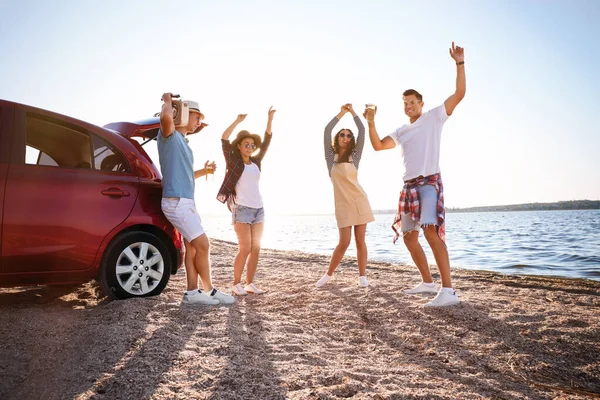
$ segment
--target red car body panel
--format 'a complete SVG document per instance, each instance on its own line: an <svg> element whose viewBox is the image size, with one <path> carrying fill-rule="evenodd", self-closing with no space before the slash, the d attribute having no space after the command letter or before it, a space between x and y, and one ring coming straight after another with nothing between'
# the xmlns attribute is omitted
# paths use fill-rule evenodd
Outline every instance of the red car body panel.
<svg viewBox="0 0 600 400"><path fill-rule="evenodd" d="M172 257L172 274L183 264L184 247L181 236L160 211L160 200L162 195L161 174L138 142L116 132L62 115L17 103L0 100L0 228L0 287L27 284L69 283L84 282L97 277L103 254L112 239L128 230L150 231L168 243ZM129 171L125 172L106 171L92 168L84 169L27 164L25 160L26 127L24 122L29 115L74 127L108 143L126 159Z"/></svg>

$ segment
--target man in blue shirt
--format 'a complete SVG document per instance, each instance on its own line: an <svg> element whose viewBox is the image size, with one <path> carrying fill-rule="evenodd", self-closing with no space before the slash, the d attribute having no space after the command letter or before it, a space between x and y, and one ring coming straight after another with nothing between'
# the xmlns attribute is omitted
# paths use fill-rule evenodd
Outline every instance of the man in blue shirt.
<svg viewBox="0 0 600 400"><path fill-rule="evenodd" d="M210 263L210 244L202 226L201 219L196 210L194 199L195 179L206 175L208 167L216 168L214 162L209 165L207 160L205 168L194 171L193 166L194 159L192 151L186 138L187 134L196 132L200 128L204 117L197 103L192 101L185 101L189 107L189 117L187 125L175 127L173 115L172 93L165 93L162 97L163 104L160 116L160 129L158 137L158 149L162 175L163 191L161 205L162 210L167 218L183 236L186 250L185 263L187 282L187 290L184 294L182 302L186 304L203 304L208 305L231 304L235 302L233 296L223 293L212 286ZM198 283L199 276L205 290L199 290Z"/></svg>

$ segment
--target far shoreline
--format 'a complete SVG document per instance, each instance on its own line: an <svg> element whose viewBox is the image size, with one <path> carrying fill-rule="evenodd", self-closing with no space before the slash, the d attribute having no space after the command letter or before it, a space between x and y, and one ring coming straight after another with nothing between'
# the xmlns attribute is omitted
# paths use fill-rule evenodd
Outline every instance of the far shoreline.
<svg viewBox="0 0 600 400"><path fill-rule="evenodd" d="M467 207L463 208L455 207L446 207L446 213L489 212L504 212L527 211L561 211L584 210L596 210L600 209L600 200L573 200L571 201L563 201L548 203L529 203L506 205L484 206ZM397 210L390 209L386 210L377 210L373 213L388 214L395 214Z"/></svg>
<svg viewBox="0 0 600 400"><path fill-rule="evenodd" d="M464 213L487 212L509 212L532 211L564 211L587 210L600 210L600 200L574 200L572 201L565 201L549 203L529 203L506 205L485 206L467 207L463 208L457 207L446 207L446 213ZM311 212L289 213L283 213L273 212L274 217L316 217L334 216L334 212ZM373 214L396 214L398 209L374 209ZM225 212L220 213L206 213L201 216L205 217L212 218L230 216L230 214Z"/></svg>

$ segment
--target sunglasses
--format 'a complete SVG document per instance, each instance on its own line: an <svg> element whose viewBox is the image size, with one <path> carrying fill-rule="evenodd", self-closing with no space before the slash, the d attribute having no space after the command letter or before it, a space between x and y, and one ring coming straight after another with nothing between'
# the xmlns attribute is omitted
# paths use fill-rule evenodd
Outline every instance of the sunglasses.
<svg viewBox="0 0 600 400"><path fill-rule="evenodd" d="M339 137L344 138L352 139L353 138L353 134L351 133L346 134L342 133L341 134L340 132Z"/></svg>
<svg viewBox="0 0 600 400"><path fill-rule="evenodd" d="M255 149L256 147L254 143L245 143L244 146L247 149Z"/></svg>

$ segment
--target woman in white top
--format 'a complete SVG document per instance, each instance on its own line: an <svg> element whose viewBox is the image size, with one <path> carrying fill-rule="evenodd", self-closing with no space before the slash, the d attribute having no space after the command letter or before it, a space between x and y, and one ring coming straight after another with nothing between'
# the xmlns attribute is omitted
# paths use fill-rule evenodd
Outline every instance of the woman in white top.
<svg viewBox="0 0 600 400"><path fill-rule="evenodd" d="M243 130L238 133L236 139L230 143L228 139L238 124L245 120L246 114L240 114L236 119L225 131L222 136L222 145L227 167L226 174L217 198L228 205L232 213L232 223L238 239L239 249L234 262L234 279L232 291L237 295L245 295L249 293L265 293L254 284L254 278L257 268L264 225L264 213L262 197L260 193L259 185L261 172L261 162L269 146L272 135L271 128L273 116L276 111L270 107L268 114L268 122L263 142L259 135ZM246 275L246 285L242 287L241 280L244 266L247 266Z"/></svg>

